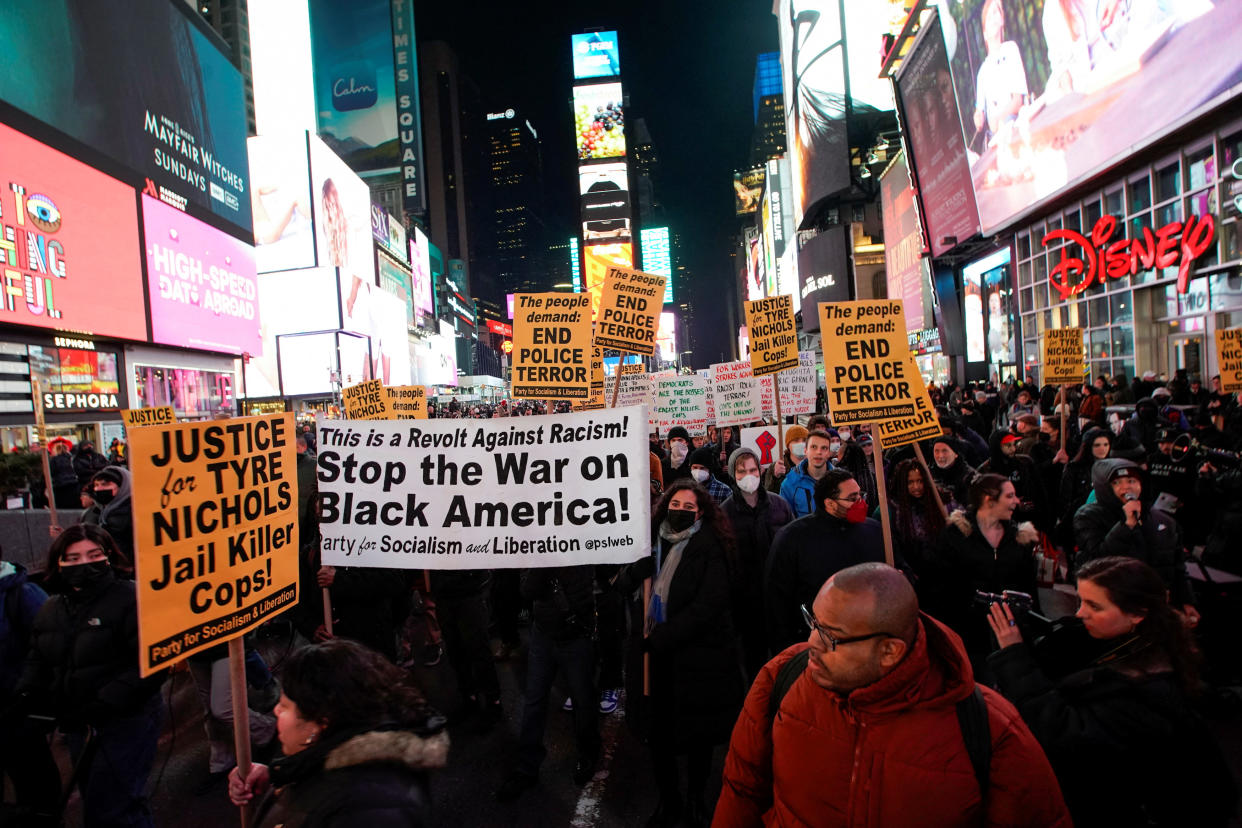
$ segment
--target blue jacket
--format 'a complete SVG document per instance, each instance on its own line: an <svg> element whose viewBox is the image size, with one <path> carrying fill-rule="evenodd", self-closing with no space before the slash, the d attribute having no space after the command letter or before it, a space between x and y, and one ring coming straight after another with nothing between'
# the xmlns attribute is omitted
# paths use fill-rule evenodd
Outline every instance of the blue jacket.
<svg viewBox="0 0 1242 828"><path fill-rule="evenodd" d="M781 485L780 494L789 504L793 510L795 518L799 518L815 512L814 489L816 481L808 472L808 460L804 459L788 472Z"/></svg>
<svg viewBox="0 0 1242 828"><path fill-rule="evenodd" d="M22 666L29 648L29 640L34 618L49 596L38 585L28 582L25 568L18 564L0 562L0 699L11 693L21 673Z"/></svg>

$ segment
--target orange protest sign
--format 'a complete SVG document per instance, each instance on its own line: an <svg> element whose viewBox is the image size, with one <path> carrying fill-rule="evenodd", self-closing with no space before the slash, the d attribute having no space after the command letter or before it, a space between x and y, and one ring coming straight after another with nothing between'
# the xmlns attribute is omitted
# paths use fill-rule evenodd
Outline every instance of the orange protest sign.
<svg viewBox="0 0 1242 828"><path fill-rule="evenodd" d="M651 356L654 352L656 335L663 306L663 299L666 277L617 266L609 266L605 277L596 325L595 340L600 347L631 353Z"/></svg>
<svg viewBox="0 0 1242 828"><path fill-rule="evenodd" d="M426 387L421 385L413 385L409 386L392 386L387 388L390 407L394 414L393 419L427 419L426 392Z"/></svg>
<svg viewBox="0 0 1242 828"><path fill-rule="evenodd" d="M591 389L591 349L592 337L591 298L588 294L552 293L517 294L515 298L514 349L512 368L512 395L517 398L567 399L589 400Z"/></svg>
<svg viewBox="0 0 1242 828"><path fill-rule="evenodd" d="M161 406L157 407L134 409L122 409L122 419L126 429L150 425L166 425L177 422L174 410L171 406Z"/></svg>
<svg viewBox="0 0 1242 828"><path fill-rule="evenodd" d="M346 418L358 420L388 420L394 418L389 395L381 380L375 379L348 386L342 390L342 401Z"/></svg>

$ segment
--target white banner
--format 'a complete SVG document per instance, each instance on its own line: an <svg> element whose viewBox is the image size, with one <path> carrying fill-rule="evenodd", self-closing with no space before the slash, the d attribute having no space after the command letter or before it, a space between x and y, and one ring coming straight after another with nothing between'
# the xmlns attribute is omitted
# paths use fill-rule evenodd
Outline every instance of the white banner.
<svg viewBox="0 0 1242 828"><path fill-rule="evenodd" d="M753 376L750 361L738 361L711 365L712 383L710 396L714 407L714 421L718 427L728 426L747 425L762 418L758 379Z"/></svg>
<svg viewBox="0 0 1242 828"><path fill-rule="evenodd" d="M777 374L781 402L782 414L786 416L814 414L816 405L816 388L817 384L816 355L815 351L799 351L799 367Z"/></svg>
<svg viewBox="0 0 1242 828"><path fill-rule="evenodd" d="M705 435L708 422L707 411L707 380L697 374L675 375L656 375L653 396L652 416L657 423L659 434L666 435L670 428L679 425L685 427L691 436Z"/></svg>
<svg viewBox="0 0 1242 828"><path fill-rule="evenodd" d="M632 562L650 553L650 506L649 456L643 407L513 419L397 421L318 420L317 477L322 498L321 547L323 564L411 569L500 569Z"/></svg>
<svg viewBox="0 0 1242 828"><path fill-rule="evenodd" d="M779 445L778 432L777 426L773 426L742 428L740 432L739 446L754 450L758 456L761 467L765 468L774 461L781 458L783 447Z"/></svg>
<svg viewBox="0 0 1242 828"><path fill-rule="evenodd" d="M620 378L620 384L617 396L617 407L621 408L637 406L650 406L652 393L652 375L645 373L639 374L623 374ZM613 379L607 383L607 392L611 394L611 383L617 381Z"/></svg>
<svg viewBox="0 0 1242 828"><path fill-rule="evenodd" d="M709 369L700 369L695 371L696 375L702 378L705 384L706 392L705 402L706 406L706 423L711 424L715 423L717 415L714 396L712 388L713 382L713 372Z"/></svg>

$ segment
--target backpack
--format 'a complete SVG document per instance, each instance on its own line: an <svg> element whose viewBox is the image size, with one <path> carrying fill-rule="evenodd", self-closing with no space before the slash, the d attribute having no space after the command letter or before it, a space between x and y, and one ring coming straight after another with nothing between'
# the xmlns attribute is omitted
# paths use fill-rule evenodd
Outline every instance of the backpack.
<svg viewBox="0 0 1242 828"><path fill-rule="evenodd" d="M989 781L991 746L986 704L980 687L976 684L971 695L956 704L957 718L982 798L986 799ZM769 701L769 726L773 724L783 699L796 680L806 669L810 653L809 647L796 654L781 666L774 681Z"/></svg>

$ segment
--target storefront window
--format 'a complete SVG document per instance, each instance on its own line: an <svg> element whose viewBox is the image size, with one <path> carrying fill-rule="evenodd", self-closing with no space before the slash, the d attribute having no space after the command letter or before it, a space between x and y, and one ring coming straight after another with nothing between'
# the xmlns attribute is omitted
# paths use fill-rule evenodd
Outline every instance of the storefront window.
<svg viewBox="0 0 1242 828"><path fill-rule="evenodd" d="M1024 233L1017 236L1018 259L1025 259L1031 257L1031 241L1029 233Z"/></svg>
<svg viewBox="0 0 1242 828"><path fill-rule="evenodd" d="M1146 174L1129 182L1127 186L1129 209L1131 213L1149 208L1152 204L1151 199L1150 180Z"/></svg>
<svg viewBox="0 0 1242 828"><path fill-rule="evenodd" d="M1111 357L1110 349L1111 345L1109 333L1107 328L1095 329L1090 332L1090 355L1092 359L1106 359Z"/></svg>
<svg viewBox="0 0 1242 828"><path fill-rule="evenodd" d="M1112 334L1111 348L1113 357L1132 356L1134 352L1134 345L1133 332L1132 328L1125 326L1111 328Z"/></svg>
<svg viewBox="0 0 1242 828"><path fill-rule="evenodd" d="M1086 228L1090 229L1099 219L1102 215L1102 212L1099 199L1095 198L1083 204L1083 215L1085 220L1084 224Z"/></svg>
<svg viewBox="0 0 1242 828"><path fill-rule="evenodd" d="M1110 299L1106 296L1089 300L1090 313L1089 314L1089 326L1096 326L1107 325L1109 322L1109 307Z"/></svg>
<svg viewBox="0 0 1242 828"><path fill-rule="evenodd" d="M1176 201L1157 209L1155 215L1155 223L1158 228L1174 222L1180 222L1182 219L1182 205L1180 201Z"/></svg>
<svg viewBox="0 0 1242 828"><path fill-rule="evenodd" d="M206 419L222 414L233 415L235 406L233 392L233 374L193 369L183 369L136 365L134 369L138 395L142 407L171 405L179 419Z"/></svg>
<svg viewBox="0 0 1242 828"><path fill-rule="evenodd" d="M1155 170L1156 202L1162 202L1180 195L1180 179L1178 162L1176 160Z"/></svg>
<svg viewBox="0 0 1242 828"><path fill-rule="evenodd" d="M1104 204L1106 213L1120 218L1124 216L1123 195L1123 190L1119 187L1109 192L1106 192L1104 196Z"/></svg>
<svg viewBox="0 0 1242 828"><path fill-rule="evenodd" d="M1186 154L1186 164L1188 183L1187 190L1193 190L1207 185L1213 182L1216 176L1214 159L1211 145L1198 149Z"/></svg>
<svg viewBox="0 0 1242 828"><path fill-rule="evenodd" d="M1109 305L1111 309L1111 317L1113 323L1124 323L1133 322L1133 300L1131 291L1123 291L1109 296Z"/></svg>
<svg viewBox="0 0 1242 828"><path fill-rule="evenodd" d="M1064 225L1066 229L1081 232L1080 217L1078 210L1073 210L1065 214Z"/></svg>
<svg viewBox="0 0 1242 828"><path fill-rule="evenodd" d="M1018 269L1018 281L1019 287L1028 287L1031 283L1031 266L1029 262L1020 265Z"/></svg>

